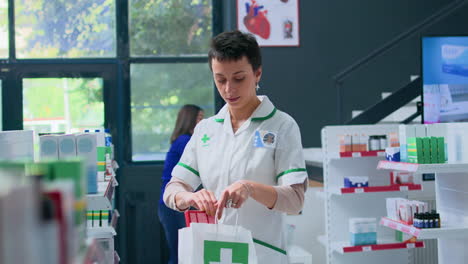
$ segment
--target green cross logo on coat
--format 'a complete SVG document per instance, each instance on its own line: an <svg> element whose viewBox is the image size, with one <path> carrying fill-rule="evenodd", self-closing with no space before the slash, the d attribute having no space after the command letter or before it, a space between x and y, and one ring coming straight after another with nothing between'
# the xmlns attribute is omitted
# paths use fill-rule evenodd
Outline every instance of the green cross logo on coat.
<svg viewBox="0 0 468 264"><path fill-rule="evenodd" d="M206 135L208 134L204 134L204 135L201 139L203 143L203 145L201 146L205 147L209 145L208 141L211 139L211 138Z"/></svg>
<svg viewBox="0 0 468 264"><path fill-rule="evenodd" d="M249 249L247 243L227 242L214 241L204 240L204 264L248 264Z"/></svg>

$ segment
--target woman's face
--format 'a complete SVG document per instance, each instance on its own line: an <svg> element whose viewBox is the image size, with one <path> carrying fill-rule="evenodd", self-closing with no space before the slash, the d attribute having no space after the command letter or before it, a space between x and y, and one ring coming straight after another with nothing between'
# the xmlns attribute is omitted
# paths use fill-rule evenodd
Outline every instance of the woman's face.
<svg viewBox="0 0 468 264"><path fill-rule="evenodd" d="M198 124L204 117L204 112L201 110L200 110L197 115L196 123Z"/></svg>
<svg viewBox="0 0 468 264"><path fill-rule="evenodd" d="M256 72L253 71L252 66L245 56L237 61L225 61L221 62L215 59L212 60L212 65L213 77L218 91L227 104L233 109L240 109L247 105L256 99L256 84L260 81L262 70L260 67Z"/></svg>

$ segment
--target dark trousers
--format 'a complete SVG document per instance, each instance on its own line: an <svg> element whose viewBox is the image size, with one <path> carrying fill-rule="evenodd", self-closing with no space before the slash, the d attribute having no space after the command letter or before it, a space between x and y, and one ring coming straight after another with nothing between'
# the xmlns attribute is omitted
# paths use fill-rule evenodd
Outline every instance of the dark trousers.
<svg viewBox="0 0 468 264"><path fill-rule="evenodd" d="M171 209L166 206L160 203L158 207L158 213L160 222L163 226L167 243L170 253L169 264L178 264L178 230L186 226L185 221L184 214Z"/></svg>

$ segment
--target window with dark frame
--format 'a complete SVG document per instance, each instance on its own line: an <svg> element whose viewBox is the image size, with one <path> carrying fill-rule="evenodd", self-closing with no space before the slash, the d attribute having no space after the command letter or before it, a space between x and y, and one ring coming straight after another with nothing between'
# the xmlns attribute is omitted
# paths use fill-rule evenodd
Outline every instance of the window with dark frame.
<svg viewBox="0 0 468 264"><path fill-rule="evenodd" d="M211 74L207 64L207 54L210 39L213 35L213 0L183 0L161 1L128 0L124 1L106 0L85 0L81 1L61 0L46 1L42 0L0 0L0 39L7 40L0 43L0 61L4 69L8 68L9 74L14 74L16 64L26 65L98 63L106 62L123 65L123 76L118 76L130 93L128 112L131 118L130 131L123 131L131 140L129 155L130 161L160 161L165 159L165 154L169 147L169 138L175 123L178 110L185 104L196 104L203 108L206 117L215 114L215 101ZM44 84L59 79L66 80L73 85L73 91L81 89L85 94L73 97L88 101L96 100L96 94L88 85L94 81L78 78L43 78ZM30 112L39 109L40 105L23 105L23 128L29 128L24 123L25 118L31 121L31 116L41 116ZM122 20L117 14L128 8L128 21ZM22 91L25 101L31 102L29 94ZM96 116L102 116L104 112L102 106ZM50 109L39 110L47 115ZM33 82L35 86L40 86L37 80ZM15 6L8 6L8 2L13 2ZM102 97L102 105L108 99ZM29 117L25 116L24 111L28 112ZM104 94L101 89L97 93ZM91 97L83 99L84 95ZM123 2L127 7L122 8Z"/></svg>

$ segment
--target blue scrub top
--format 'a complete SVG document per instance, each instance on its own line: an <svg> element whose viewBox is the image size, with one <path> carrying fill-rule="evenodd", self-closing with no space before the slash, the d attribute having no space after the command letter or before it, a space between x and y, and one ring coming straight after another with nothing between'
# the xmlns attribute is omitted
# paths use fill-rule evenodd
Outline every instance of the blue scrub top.
<svg viewBox="0 0 468 264"><path fill-rule="evenodd" d="M185 134L179 136L172 144L166 156L162 177L161 189L160 200L160 204L164 204L163 200L163 196L166 185L171 180L172 176L172 171L179 161L182 155L185 148L191 137L191 135Z"/></svg>

